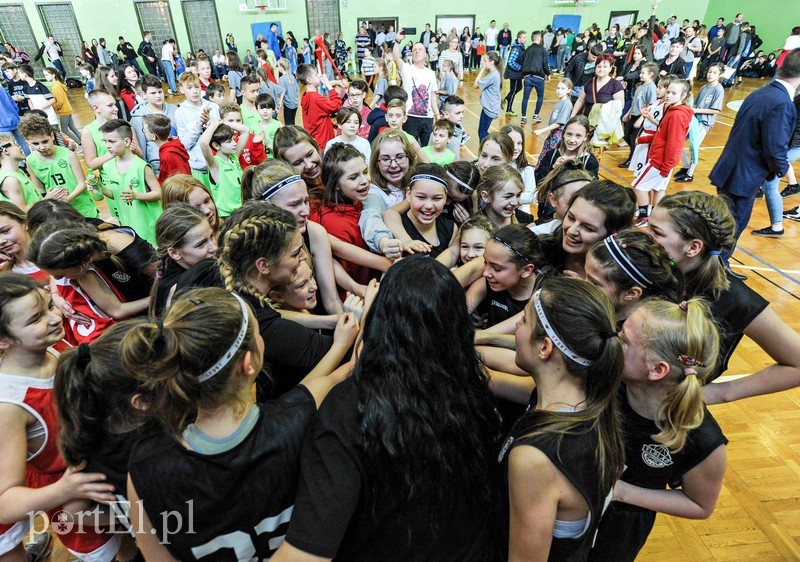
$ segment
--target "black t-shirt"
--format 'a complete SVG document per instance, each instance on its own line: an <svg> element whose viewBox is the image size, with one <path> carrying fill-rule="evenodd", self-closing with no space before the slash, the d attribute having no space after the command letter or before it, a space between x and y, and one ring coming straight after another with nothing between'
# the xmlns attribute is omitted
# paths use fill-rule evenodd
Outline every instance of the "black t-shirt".
<svg viewBox="0 0 800 562"><path fill-rule="evenodd" d="M551 172L556 165L555 162L561 155L557 147L545 153L534 173L537 185ZM577 159L584 167L584 168L596 178L598 177L599 167L599 163L596 157L592 154L587 154Z"/></svg>
<svg viewBox="0 0 800 562"><path fill-rule="evenodd" d="M440 215L435 222L436 233L439 240L439 244L431 247L430 257L435 258L449 247L450 242L453 236L453 232L455 228L455 223L450 219ZM419 231L408 216L408 213L403 213L401 216L403 226L407 234L414 240L430 244Z"/></svg>
<svg viewBox="0 0 800 562"><path fill-rule="evenodd" d="M205 455L187 449L171 436L164 434L141 440L134 448L129 468L131 479L158 536L173 556L180 560L198 560L210 562L235 562L243 553L247 558L268 559L280 545L291 517L299 473L298 469L303 436L316 409L314 399L305 387L297 387L275 401L257 404L260 414L257 423L241 443L224 453ZM162 536L163 530L173 528L177 514L184 523L184 532Z"/></svg>
<svg viewBox="0 0 800 562"><path fill-rule="evenodd" d="M95 267L103 272L129 302L148 297L152 287L153 279L143 271L155 258L155 252L150 243L138 236L133 229L126 227L117 227L112 229L133 237L132 242L114 256L123 266L122 270L112 259L105 259L95 262Z"/></svg>
<svg viewBox="0 0 800 562"><path fill-rule="evenodd" d="M581 424L574 433L567 434L547 433L530 437L520 433L523 422L521 418L506 440L497 459L503 465L503 473L506 479L506 492L508 488L508 455L513 448L520 445L532 446L544 453L557 469L568 479L584 498L589 507L589 523L582 535L576 538L559 538L553 537L548 560L554 562L574 562L587 560L605 503L612 491L611 487L600 485L600 471L596 452L599 446L597 430L592 429L592 424L588 422ZM507 555L508 535L508 494L506 493L506 508L504 513L505 533L501 540L505 540L504 551ZM537 415L530 411L525 416ZM532 399L535 403L535 393Z"/></svg>
<svg viewBox="0 0 800 562"><path fill-rule="evenodd" d="M259 375L257 382L257 396L259 400L266 400L280 396L296 386L319 362L330 349L334 338L313 331L293 321L282 318L279 313L269 306L262 304L253 296L242 293L241 297L250 304L259 323L259 331L265 343L264 358L269 376Z"/></svg>
<svg viewBox="0 0 800 562"><path fill-rule="evenodd" d="M720 349L717 367L712 374L708 381L716 379L727 369L729 361L742 338L746 327L759 315L766 309L769 303L762 297L740 280L728 275L730 286L728 290L721 293L717 299L708 297L712 316L717 323L720 334Z"/></svg>
<svg viewBox="0 0 800 562"><path fill-rule="evenodd" d="M12 96L25 96L26 90L28 86L26 82L22 80L16 80L8 83L9 90ZM20 115L22 115L30 109L27 98L16 102L17 104Z"/></svg>
<svg viewBox="0 0 800 562"><path fill-rule="evenodd" d="M176 285L183 274L188 271L172 259L168 259L165 269L162 273L162 277L158 280L158 285L156 289L154 310L156 314L160 314L166 308L167 300L171 289Z"/></svg>
<svg viewBox="0 0 800 562"><path fill-rule="evenodd" d="M163 433L156 421L151 421L138 428L122 433L107 433L103 438L99 446L87 460L86 472L96 472L105 474L108 478L107 482L115 486L115 494L127 497L127 485L128 467L132 450L141 439Z"/></svg>
<svg viewBox="0 0 800 562"><path fill-rule="evenodd" d="M323 403L310 428L303 446L300 483L298 487L293 516L285 541L304 551L315 555L338 560L379 560L383 562L417 560L453 560L486 561L494 559L493 545L490 534L491 510L468 497L449 506L434 505L422 498L412 503L399 496L382 496L379 502L369 502L365 488L371 475L364 464L356 386L352 379L348 379L333 389Z"/></svg>

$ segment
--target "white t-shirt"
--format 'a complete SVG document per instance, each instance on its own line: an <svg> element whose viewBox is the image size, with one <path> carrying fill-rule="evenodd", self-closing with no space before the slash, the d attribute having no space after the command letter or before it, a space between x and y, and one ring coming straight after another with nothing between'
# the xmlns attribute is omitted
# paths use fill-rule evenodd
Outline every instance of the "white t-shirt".
<svg viewBox="0 0 800 562"><path fill-rule="evenodd" d="M407 106L407 114L414 117L431 118L434 114L432 104L433 95L438 90L438 85L435 74L431 69L427 67L419 68L412 64L407 63L402 65L401 75L403 83L403 87L408 95Z"/></svg>
<svg viewBox="0 0 800 562"><path fill-rule="evenodd" d="M496 47L497 43L497 37L499 33L499 29L490 27L485 30L484 36L485 34L486 46L489 47Z"/></svg>
<svg viewBox="0 0 800 562"><path fill-rule="evenodd" d="M226 65L227 61L227 59L225 55L219 54L221 55L214 55L212 58L213 64L217 66L221 66Z"/></svg>
<svg viewBox="0 0 800 562"><path fill-rule="evenodd" d="M174 56L173 58L174 50L171 43L167 43L162 46L161 53L161 61L167 61L173 63L174 61Z"/></svg>
<svg viewBox="0 0 800 562"><path fill-rule="evenodd" d="M45 42L45 46L47 53L48 57L51 61L60 60L60 56L58 50L58 48L55 43Z"/></svg>

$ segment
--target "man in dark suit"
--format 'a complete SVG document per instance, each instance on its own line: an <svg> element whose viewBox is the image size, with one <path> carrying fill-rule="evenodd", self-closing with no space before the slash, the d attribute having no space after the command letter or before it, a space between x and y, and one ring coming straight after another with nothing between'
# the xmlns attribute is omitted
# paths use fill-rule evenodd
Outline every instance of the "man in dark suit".
<svg viewBox="0 0 800 562"><path fill-rule="evenodd" d="M797 113L793 103L796 90L800 85L800 49L796 49L789 54L774 81L750 94L741 106L724 149L709 176L711 183L717 187L718 194L727 197L736 225L735 239L737 240L747 225L751 215L757 189L767 180L785 175L789 166L787 155L790 141L795 128ZM727 268L732 251L722 256ZM745 277L735 274L739 278Z"/></svg>

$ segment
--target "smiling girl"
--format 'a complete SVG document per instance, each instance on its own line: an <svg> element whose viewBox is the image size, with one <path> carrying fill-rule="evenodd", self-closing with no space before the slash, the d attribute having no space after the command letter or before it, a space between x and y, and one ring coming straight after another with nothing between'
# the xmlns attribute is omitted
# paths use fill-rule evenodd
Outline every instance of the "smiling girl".
<svg viewBox="0 0 800 562"><path fill-rule="evenodd" d="M499 227L515 223L529 224L533 222L533 217L519 209L520 201L520 195L524 188L521 176L517 170L509 164L490 167L482 176L478 191L482 201L485 206L482 212Z"/></svg>
<svg viewBox="0 0 800 562"><path fill-rule="evenodd" d="M510 136L504 133L490 133L481 142L479 148L479 157L475 164L477 168L482 174L491 167L503 164L510 164L513 162L515 146L513 141Z"/></svg>
<svg viewBox="0 0 800 562"><path fill-rule="evenodd" d="M437 164L418 164L414 170L407 192L407 199L410 205L410 209L402 215L402 225L407 235L430 246L430 255L435 258L448 248L457 235L454 222L448 218L440 216L447 198L447 177L444 168Z"/></svg>
<svg viewBox="0 0 800 562"><path fill-rule="evenodd" d="M305 182L310 193L317 191L321 192L324 187L322 177L322 157L317 143L305 130L298 126L286 126L281 128L276 132L272 147L275 157L286 162L295 169Z"/></svg>
<svg viewBox="0 0 800 562"><path fill-rule="evenodd" d="M576 160L582 163L583 167L596 178L599 170L599 162L592 152L591 146L589 142L590 136L590 127L588 119L582 116L574 116L565 124L562 138L557 147L545 153L540 159L535 174L537 184L541 182L555 167L568 160Z"/></svg>

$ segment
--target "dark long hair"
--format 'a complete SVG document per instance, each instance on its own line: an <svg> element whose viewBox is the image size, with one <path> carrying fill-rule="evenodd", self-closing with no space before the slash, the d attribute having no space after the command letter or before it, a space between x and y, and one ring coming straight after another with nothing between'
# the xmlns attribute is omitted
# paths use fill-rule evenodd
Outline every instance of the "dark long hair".
<svg viewBox="0 0 800 562"><path fill-rule="evenodd" d="M477 498L489 501L492 487L488 477L499 427L485 371L474 349L473 332L460 285L446 267L426 256L419 255L402 260L390 269L381 284L381 289L365 321L362 349L352 377L357 387L360 426L367 473L372 475L367 486L373 503L380 501L381 494L388 492L402 498L430 497L433 505L444 506Z"/></svg>

